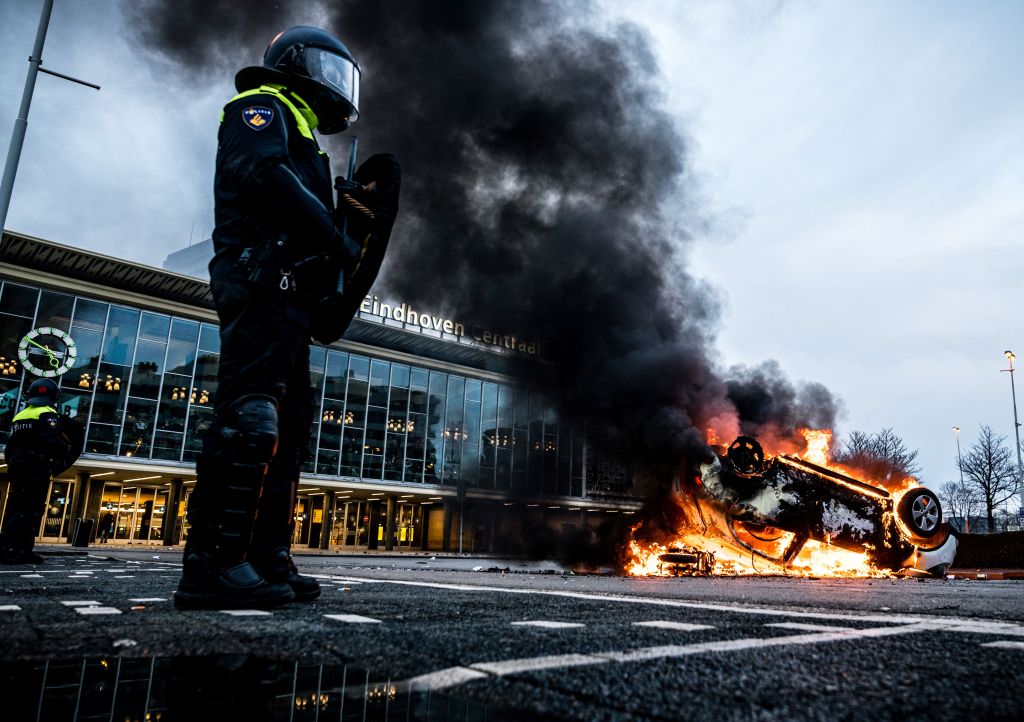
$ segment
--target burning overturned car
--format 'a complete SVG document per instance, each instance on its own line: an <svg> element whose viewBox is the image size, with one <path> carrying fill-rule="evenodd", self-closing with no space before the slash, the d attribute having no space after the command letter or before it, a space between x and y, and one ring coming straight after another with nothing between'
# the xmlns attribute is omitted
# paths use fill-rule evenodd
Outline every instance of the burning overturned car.
<svg viewBox="0 0 1024 722"><path fill-rule="evenodd" d="M756 439L741 435L727 448L712 449L695 470L681 478L677 496L685 521L672 545L631 543L633 562L627 569L632 574L751 572L862 575L886 571L925 575L943 575L952 563L958 542L943 519L937 496L908 477L895 484L869 483L827 465L823 452L812 461L798 454L780 454L769 459Z"/></svg>

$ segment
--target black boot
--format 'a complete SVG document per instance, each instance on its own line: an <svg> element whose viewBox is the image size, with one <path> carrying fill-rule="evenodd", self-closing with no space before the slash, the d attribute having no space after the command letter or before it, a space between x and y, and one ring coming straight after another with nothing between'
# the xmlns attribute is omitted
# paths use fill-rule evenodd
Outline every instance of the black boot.
<svg viewBox="0 0 1024 722"><path fill-rule="evenodd" d="M31 544L27 548L23 545L0 544L0 564L10 565L29 564L36 565L44 563L44 558L31 550Z"/></svg>
<svg viewBox="0 0 1024 722"><path fill-rule="evenodd" d="M241 463L238 459L268 458L273 453L259 454L260 450L244 446L239 439L248 443L260 437L251 431L244 436L229 425L216 423L204 441L204 451L197 467L197 484L190 499L188 518L192 526L183 557L183 575L174 599L176 607L184 609L235 609L242 608L265 609L277 607L293 600L295 596L288 584L267 582L246 559L267 463ZM259 430L260 412L277 416L272 405L249 404L240 410L258 417L246 419L245 428Z"/></svg>
<svg viewBox="0 0 1024 722"><path fill-rule="evenodd" d="M216 556L186 547L183 562L183 575L173 599L178 609L268 609L278 607L295 599L295 595L287 584L269 583L245 560L227 566L217 561Z"/></svg>
<svg viewBox="0 0 1024 722"><path fill-rule="evenodd" d="M254 568L269 582L275 584L280 583L287 584L294 593L296 602L309 602L318 598L321 594L321 588L319 583L315 578L299 574L287 547L268 547L253 544L250 555Z"/></svg>

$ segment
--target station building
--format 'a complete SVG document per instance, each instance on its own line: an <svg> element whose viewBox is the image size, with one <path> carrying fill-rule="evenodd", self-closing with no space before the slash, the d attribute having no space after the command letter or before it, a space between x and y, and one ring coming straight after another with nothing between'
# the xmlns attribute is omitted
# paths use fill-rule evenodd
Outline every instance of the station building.
<svg viewBox="0 0 1024 722"><path fill-rule="evenodd" d="M583 429L561 422L539 379L546 375L542 351L527 337L474 327L407 303L369 296L341 342L311 348L311 377L318 400L308 458L303 470L296 509L295 546L344 550L527 552L611 522L625 523L640 507L627 468L603 457ZM186 505L195 481L195 462L212 415L219 351L217 320L206 280L5 231L0 247L0 439L4 442L24 391L34 377L26 373L18 356L18 343L31 329L49 326L69 333L78 350L77 364L61 377L61 409L85 427L85 449L77 464L52 482L38 541L67 541L75 519L95 519L94 543L176 545L187 535ZM0 466L0 511L9 489L5 465Z"/></svg>

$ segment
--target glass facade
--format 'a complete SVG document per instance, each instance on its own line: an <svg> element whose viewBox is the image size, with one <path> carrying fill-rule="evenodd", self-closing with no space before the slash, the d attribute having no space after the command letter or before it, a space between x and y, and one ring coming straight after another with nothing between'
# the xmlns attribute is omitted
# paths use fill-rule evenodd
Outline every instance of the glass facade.
<svg viewBox="0 0 1024 722"><path fill-rule="evenodd" d="M311 376L317 402L305 473L345 479L464 487L534 495L583 496L588 454L581 431L559 421L551 404L539 393L493 381L315 346L311 351ZM61 378L61 411L77 418L86 428L85 456L149 459L183 463L193 462L201 449L201 436L211 421L219 352L219 330L212 324L4 281L0 290L0 441L5 441L24 385L31 382L17 357L18 341L31 329L45 324L69 332L78 347L78 364ZM134 517L125 527L132 536L146 533ZM353 534L344 519L336 534Z"/></svg>

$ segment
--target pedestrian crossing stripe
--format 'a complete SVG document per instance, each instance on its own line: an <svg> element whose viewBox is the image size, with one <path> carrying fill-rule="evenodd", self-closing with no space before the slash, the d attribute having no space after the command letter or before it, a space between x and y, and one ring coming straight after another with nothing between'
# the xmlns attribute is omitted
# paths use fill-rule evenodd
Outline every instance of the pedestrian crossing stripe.
<svg viewBox="0 0 1024 722"><path fill-rule="evenodd" d="M359 615L351 614L324 614L325 618L348 623L381 623L381 620L371 618Z"/></svg>

